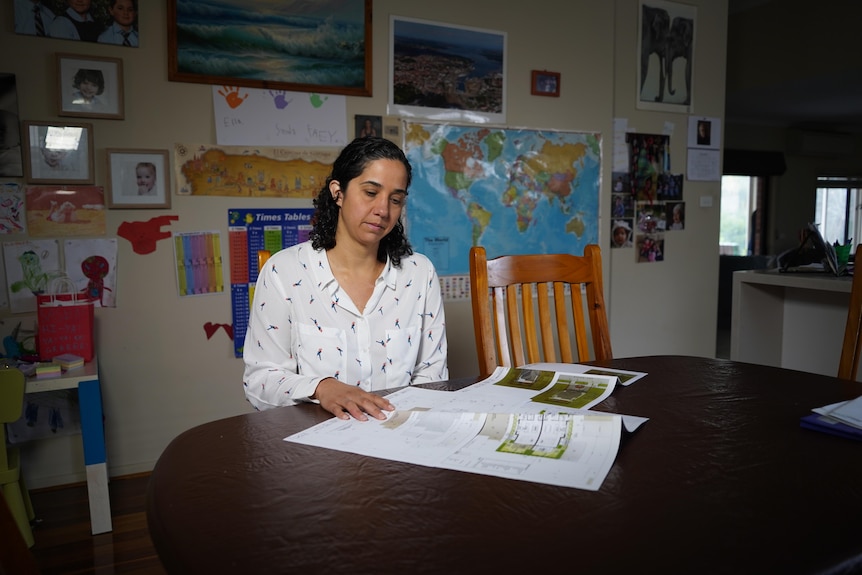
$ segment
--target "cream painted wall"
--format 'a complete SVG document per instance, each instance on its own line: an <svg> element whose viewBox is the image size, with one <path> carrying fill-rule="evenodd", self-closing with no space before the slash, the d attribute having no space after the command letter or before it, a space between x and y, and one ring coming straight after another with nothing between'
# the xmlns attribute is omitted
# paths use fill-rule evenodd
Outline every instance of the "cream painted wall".
<svg viewBox="0 0 862 575"><path fill-rule="evenodd" d="M684 231L665 235L665 261L660 264L636 264L634 255L625 250L610 250L610 326L615 357L671 353L715 357L718 280L718 245L720 214L720 182L696 182L685 179L684 186L686 222ZM630 2L618 1L615 24L614 81L614 116L628 120L629 131L671 135L671 173L686 172L686 135L688 115L642 111L635 108L637 35L637 11ZM727 2L701 2L688 2L697 6L697 16L692 87L695 115L724 119L725 48L727 41ZM713 207L700 207L701 198L710 198Z"/></svg>
<svg viewBox="0 0 862 575"><path fill-rule="evenodd" d="M501 8L500 2L488 0L420 2L374 1L373 98L348 98L348 114L385 114L387 94L389 19L391 14L504 31L508 34L507 102L508 126L601 132L603 136L603 182L610 181L613 118L624 117L639 131L662 132L667 124L673 126L673 170L685 171L684 134L686 115L635 111L637 0L590 2L583 0L551 0ZM166 445L178 434L201 423L250 411L241 390L242 360L233 357L232 344L221 331L208 341L202 327L206 322L229 323L231 316L229 294L184 299L177 296L170 243L162 240L153 254L138 255L120 238L116 308L97 310L97 340L105 408L109 475L114 476L150 470ZM98 184L105 182L104 150L109 147L171 149L175 142L215 143L210 86L167 82L166 4L141 2L142 47L133 49L18 36L12 32L12 9L8 2L1 7L0 53L5 54L2 70L17 75L22 120L55 120L55 52L122 57L125 70L126 120L94 120ZM713 356L717 294L718 184L686 183L687 230L667 239L665 263L639 266L630 250L604 250L613 344L617 356L669 353ZM695 54L694 97L696 114L722 117L727 1L699 0ZM226 210L239 205L235 198L173 197L171 210L109 210L107 216L111 236L119 224L166 214L179 215L179 220L164 229L182 232L218 229L226 246ZM32 487L84 480L79 437L65 437L25 445L25 470ZM471 375L477 372L469 301L447 304L451 375ZM546 69L562 72L561 95L558 99L530 96L530 69ZM602 183L602 220L608 222L610 187ZM713 196L716 207L702 210L696 207L699 196ZM289 201L255 200L255 207L285 206ZM607 233L599 238L603 249L608 247Z"/></svg>

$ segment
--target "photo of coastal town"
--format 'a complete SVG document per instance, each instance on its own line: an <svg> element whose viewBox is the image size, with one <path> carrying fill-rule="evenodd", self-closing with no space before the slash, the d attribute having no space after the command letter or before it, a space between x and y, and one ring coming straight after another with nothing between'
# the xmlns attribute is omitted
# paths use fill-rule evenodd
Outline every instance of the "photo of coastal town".
<svg viewBox="0 0 862 575"><path fill-rule="evenodd" d="M398 106L464 111L482 114L501 115L505 113L504 88L505 48L505 34L472 28L467 28L409 19L393 18L392 88L391 92L392 104Z"/></svg>

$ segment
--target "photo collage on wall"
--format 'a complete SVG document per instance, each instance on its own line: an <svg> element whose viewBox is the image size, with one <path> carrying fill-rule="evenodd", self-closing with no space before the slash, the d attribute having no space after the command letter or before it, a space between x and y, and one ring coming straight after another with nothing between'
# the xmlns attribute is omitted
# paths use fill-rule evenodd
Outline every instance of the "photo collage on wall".
<svg viewBox="0 0 862 575"><path fill-rule="evenodd" d="M663 261L665 257L665 233L685 230L685 204L683 200L683 174L670 174L669 136L663 135L627 133L626 138L628 146L629 170L612 173L613 188L612 192L611 243L613 249L634 248L637 263Z"/></svg>

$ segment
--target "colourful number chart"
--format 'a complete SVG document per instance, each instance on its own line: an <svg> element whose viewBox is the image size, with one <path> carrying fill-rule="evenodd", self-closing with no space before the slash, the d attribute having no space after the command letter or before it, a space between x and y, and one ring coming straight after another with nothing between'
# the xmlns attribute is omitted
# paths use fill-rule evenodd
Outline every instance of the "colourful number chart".
<svg viewBox="0 0 862 575"><path fill-rule="evenodd" d="M255 283L262 264L268 256L282 249L307 240L311 230L311 219L314 208L300 208L298 209L232 209L228 211L228 224L230 259L230 272L232 312L235 357L241 357Z"/></svg>
<svg viewBox="0 0 862 575"><path fill-rule="evenodd" d="M216 232L195 232L191 233L173 233L177 269L178 289L181 296L202 295L220 293L224 292L223 269L220 241L220 235Z"/></svg>

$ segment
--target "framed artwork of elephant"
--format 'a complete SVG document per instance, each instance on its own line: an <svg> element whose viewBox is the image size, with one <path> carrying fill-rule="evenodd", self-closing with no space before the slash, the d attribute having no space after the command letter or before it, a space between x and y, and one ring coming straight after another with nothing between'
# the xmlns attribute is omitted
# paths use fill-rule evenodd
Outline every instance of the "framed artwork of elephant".
<svg viewBox="0 0 862 575"><path fill-rule="evenodd" d="M638 85L637 108L642 109L689 113L693 110L692 77L696 23L696 7L686 4L656 0L639 0L638 51Z"/></svg>

